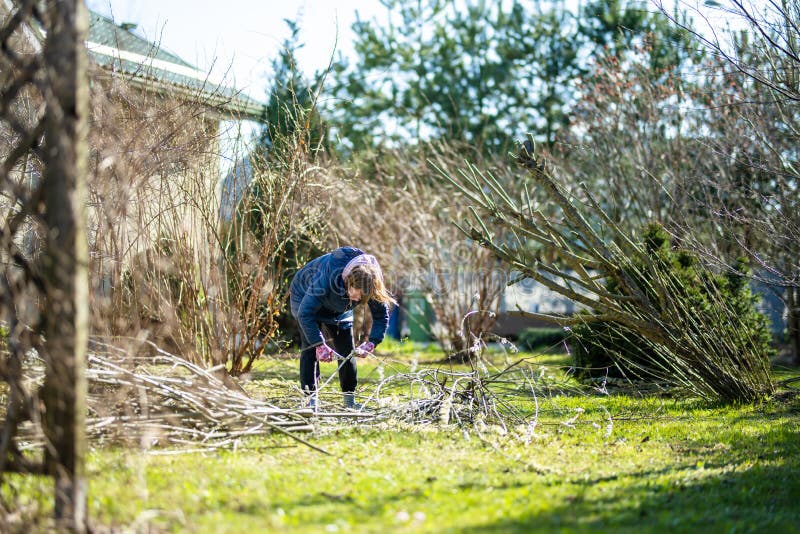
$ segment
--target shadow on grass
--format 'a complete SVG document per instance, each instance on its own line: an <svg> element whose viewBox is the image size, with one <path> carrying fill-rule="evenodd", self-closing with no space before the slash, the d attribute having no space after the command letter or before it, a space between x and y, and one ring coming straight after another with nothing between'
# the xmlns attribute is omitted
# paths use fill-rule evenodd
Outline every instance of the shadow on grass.
<svg viewBox="0 0 800 534"><path fill-rule="evenodd" d="M800 467L795 463L775 466L757 466L716 477L707 477L698 481L680 481L667 485L655 485L645 482L633 486L623 493L599 499L584 499L579 494L573 499L545 513L516 517L463 529L462 532L504 532L602 531L617 532L756 532L800 532L800 508L795 504L800 493Z"/></svg>
<svg viewBox="0 0 800 534"><path fill-rule="evenodd" d="M569 486L569 494L544 512L525 512L537 508L513 500L506 510L491 509L491 515L504 514L507 518L475 524L481 511L464 512L464 516L470 516L469 524L460 523L460 513L448 518L439 525L444 530L459 532L527 533L532 532L784 532L800 532L800 509L796 504L800 489L800 465L795 461L771 465L756 465L731 471L721 476L698 476L699 469L694 466L640 472L586 480L555 482ZM341 506L359 509L359 513L368 517L379 517L388 509L407 509L415 506L412 502L425 499L426 491L419 486L381 495L373 495L366 504L357 504L356 489L333 493L323 492L309 494L295 501L274 502L274 506L285 509ZM470 502L506 491L513 496L524 483L512 480L505 484L462 482L440 490L453 493L455 499L471 493ZM590 497L585 494L590 487L607 489L606 496ZM633 481L624 489L612 487L620 478ZM664 476L680 474L668 482L659 482ZM326 525L319 524L320 531Z"/></svg>
<svg viewBox="0 0 800 534"><path fill-rule="evenodd" d="M754 435L742 435L730 439L730 448L709 448L699 456L708 458L694 465L673 466L661 469L640 471L560 483L576 485L576 496L544 513L522 515L463 529L464 532L550 532L555 531L665 532L670 530L684 532L800 532L800 427L794 424L794 428L780 428ZM589 487L601 488L601 498L584 498L581 491ZM631 481L627 487L622 488L603 485L614 484L621 479Z"/></svg>

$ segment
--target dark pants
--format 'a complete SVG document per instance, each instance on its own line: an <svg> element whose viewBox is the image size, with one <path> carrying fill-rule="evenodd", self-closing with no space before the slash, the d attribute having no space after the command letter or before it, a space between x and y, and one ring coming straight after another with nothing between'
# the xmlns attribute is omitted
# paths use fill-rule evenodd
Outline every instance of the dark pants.
<svg viewBox="0 0 800 534"><path fill-rule="evenodd" d="M309 343L301 330L300 334L301 338L300 373L301 388L308 393L316 391L316 385L319 380L320 372L320 367L316 357L316 347L309 347ZM345 357L353 351L354 345L352 327L346 328L339 328L335 326L320 323L320 328L327 344L341 356ZM355 391L357 384L357 377L356 358L352 357L343 363L339 360L334 360L333 364L340 366L338 376L341 390L346 393L351 393Z"/></svg>

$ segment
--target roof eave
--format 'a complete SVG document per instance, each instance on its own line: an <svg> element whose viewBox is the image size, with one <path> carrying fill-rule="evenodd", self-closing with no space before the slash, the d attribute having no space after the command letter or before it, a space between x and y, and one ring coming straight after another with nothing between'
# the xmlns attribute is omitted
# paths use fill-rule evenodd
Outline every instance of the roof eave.
<svg viewBox="0 0 800 534"><path fill-rule="evenodd" d="M262 122L264 118L264 105L245 102L236 98L217 93L194 89L182 85L166 82L149 77L122 72L112 72L107 67L101 66L101 68L109 77L120 76L137 88L165 96L177 97L189 100L194 100L211 110L216 111L222 119L233 120L247 120Z"/></svg>

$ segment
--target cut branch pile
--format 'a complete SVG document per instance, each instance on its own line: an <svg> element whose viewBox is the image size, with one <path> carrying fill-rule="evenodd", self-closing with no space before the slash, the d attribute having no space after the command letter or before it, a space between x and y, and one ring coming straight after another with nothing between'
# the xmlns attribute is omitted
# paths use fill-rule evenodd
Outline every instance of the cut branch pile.
<svg viewBox="0 0 800 534"><path fill-rule="evenodd" d="M378 381L360 400L365 407L358 411L340 409L341 394L321 385L317 409L285 407L301 405L302 393L275 386L283 391L269 401L252 398L222 369L205 369L151 345L155 351L143 356L132 355L126 350L93 341L88 358L87 438L94 444L127 443L147 449L178 446L177 452L241 447L245 438L268 435L277 432L319 451L326 452L303 438L299 434L346 424L433 426L442 429L459 430L480 436L490 426L504 435L514 432L532 436L538 425L572 425L573 410L559 408L552 403L553 397L588 394L584 388L577 387L566 375L522 359L501 369L489 370L479 355L471 372L424 368L409 372L392 373ZM20 429L19 442L21 451L42 448L43 438L39 425L26 424ZM35 358L28 360L25 375L29 383L41 383L44 368ZM580 423L597 427L603 420L586 416Z"/></svg>
<svg viewBox="0 0 800 534"><path fill-rule="evenodd" d="M144 370L129 369L125 367L129 360L116 362L97 354L90 354L88 376L91 385L89 407L93 416L88 421L87 432L90 439L124 440L138 435L144 447L165 443L171 444L205 446L214 448L232 446L236 440L249 436L263 435L276 431L289 434L314 430L310 420L312 413L309 409L290 410L276 407L265 402L248 397L244 392L234 389L218 374L201 368L176 356L161 354L149 359L149 365L168 366L182 373L152 374ZM119 401L109 404L109 393Z"/></svg>
<svg viewBox="0 0 800 534"><path fill-rule="evenodd" d="M311 420L313 413L310 409L285 409L250 397L230 379L223 368L207 370L179 357L156 348L156 354L143 357L135 357L111 346L92 343L103 350L89 352L86 377L89 384L87 427L87 437L93 442L137 442L144 447L172 445L200 447L212 449L237 446L243 438L279 432L308 445L297 434L314 430ZM21 436L22 448L41 447L42 434L33 426L27 426ZM41 375L43 368L37 366L29 371Z"/></svg>
<svg viewBox="0 0 800 534"><path fill-rule="evenodd" d="M455 425L461 427L474 426L478 421L495 423L502 426L527 423L533 414L524 414L510 402L512 396L524 397L529 405L531 400L537 398L533 387L527 388L524 380L517 378L513 392L505 391L502 395L491 387L498 385L494 376L487 376L477 371L459 372L434 369L424 369L416 372L396 374L381 381L371 397L379 407L378 411L385 417L415 424Z"/></svg>
<svg viewBox="0 0 800 534"><path fill-rule="evenodd" d="M434 425L441 428L457 428L467 431L479 431L487 425L492 425L505 434L515 428L524 428L531 433L540 424L559 424L560 419L571 411L558 408L551 402L554 397L593 394L575 383L560 370L543 366L532 367L529 359L523 358L503 368L488 369L479 354L471 371L461 371L425 368L410 372L396 372L379 381L370 395L360 399L373 418L358 421L362 423L395 423L415 425ZM542 413L547 413L546 421L539 420ZM593 423L587 419L586 424Z"/></svg>

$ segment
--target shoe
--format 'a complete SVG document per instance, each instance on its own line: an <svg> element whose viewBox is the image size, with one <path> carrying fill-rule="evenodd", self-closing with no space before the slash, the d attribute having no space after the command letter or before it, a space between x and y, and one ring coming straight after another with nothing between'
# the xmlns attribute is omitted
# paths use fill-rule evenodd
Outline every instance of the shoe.
<svg viewBox="0 0 800 534"><path fill-rule="evenodd" d="M355 397L354 393L343 393L343 400L344 408L348 409L357 410L361 410L364 406L360 403L355 403Z"/></svg>
<svg viewBox="0 0 800 534"><path fill-rule="evenodd" d="M317 405L317 399L316 395L312 395L308 397L308 400L306 404L306 407L314 409L316 409Z"/></svg>

